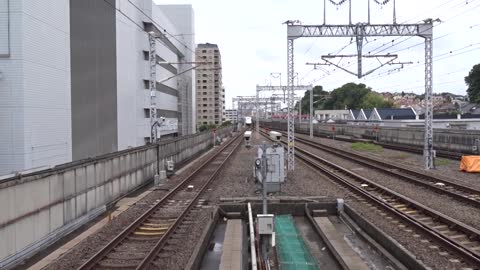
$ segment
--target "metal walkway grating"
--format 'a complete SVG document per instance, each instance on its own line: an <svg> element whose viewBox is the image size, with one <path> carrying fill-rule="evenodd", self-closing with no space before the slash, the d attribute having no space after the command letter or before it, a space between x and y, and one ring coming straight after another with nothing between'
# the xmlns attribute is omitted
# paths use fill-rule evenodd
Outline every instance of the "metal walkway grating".
<svg viewBox="0 0 480 270"><path fill-rule="evenodd" d="M298 232L294 224L293 218L289 215L281 215L275 217L275 227L276 247L279 264L279 269L284 270L296 269L303 270L315 270L320 269L305 244L301 236Z"/></svg>

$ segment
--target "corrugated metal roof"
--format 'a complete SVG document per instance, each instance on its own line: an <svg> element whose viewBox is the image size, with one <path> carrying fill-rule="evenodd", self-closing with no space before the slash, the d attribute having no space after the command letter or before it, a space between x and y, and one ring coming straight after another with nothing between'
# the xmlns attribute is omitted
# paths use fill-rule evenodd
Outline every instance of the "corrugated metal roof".
<svg viewBox="0 0 480 270"><path fill-rule="evenodd" d="M373 111L374 110L368 109L363 109L365 115L367 119L369 119Z"/></svg>
<svg viewBox="0 0 480 270"><path fill-rule="evenodd" d="M416 117L415 112L410 108L377 108L378 113L380 116L382 120L389 120L393 118L394 119L415 119Z"/></svg>
<svg viewBox="0 0 480 270"><path fill-rule="evenodd" d="M360 111L361 110L351 110L355 119L357 119L359 115Z"/></svg>

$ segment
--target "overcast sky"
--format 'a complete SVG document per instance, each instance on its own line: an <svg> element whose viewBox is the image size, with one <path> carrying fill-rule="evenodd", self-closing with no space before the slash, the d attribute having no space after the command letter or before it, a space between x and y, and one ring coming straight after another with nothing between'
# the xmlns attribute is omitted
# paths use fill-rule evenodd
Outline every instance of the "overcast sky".
<svg viewBox="0 0 480 270"><path fill-rule="evenodd" d="M279 79L272 78L271 72L282 72L282 84L286 85L286 26L281 24L287 20L299 20L304 24L323 24L324 0L250 0L236 1L214 0L154 0L160 4L193 4L195 15L196 43L218 43L222 55L223 79L227 97L226 106L230 109L232 96L255 95L255 85L279 84ZM397 62L413 62L402 69L398 66L385 66L365 78L359 79L332 66L323 66L324 70L313 70L312 66L305 65L306 62L320 62L321 56L331 53L350 54L356 53L356 47L350 38L303 38L295 40L295 69L302 84L322 85L326 90L332 90L348 82L364 83L379 92L413 92L419 94L424 92L424 47L422 37L386 38L367 38L364 53L373 52L381 54L398 54ZM443 23L436 23L434 29L434 92L438 93L447 91L458 94L466 94L464 79L473 65L480 63L480 21L478 17L480 10L480 0L397 0L397 23L416 23L428 18L441 19ZM371 23L393 23L393 0L381 7L371 0ZM338 8L327 0L327 24L348 24L348 1ZM367 22L368 0L352 0L352 23ZM343 59L339 64L352 71L356 70L356 58ZM364 72L370 70L378 65L377 59L364 59ZM342 0L330 0L338 3Z"/></svg>

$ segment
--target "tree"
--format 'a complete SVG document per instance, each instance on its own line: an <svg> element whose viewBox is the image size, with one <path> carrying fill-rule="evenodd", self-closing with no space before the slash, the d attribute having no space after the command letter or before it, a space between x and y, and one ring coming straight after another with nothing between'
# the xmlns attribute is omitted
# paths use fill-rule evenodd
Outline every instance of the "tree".
<svg viewBox="0 0 480 270"><path fill-rule="evenodd" d="M227 126L232 125L231 121L226 121L222 123L221 126L223 127Z"/></svg>
<svg viewBox="0 0 480 270"><path fill-rule="evenodd" d="M382 96L374 92L369 92L364 98L361 107L365 109L382 108L389 108L393 107L393 103L385 100Z"/></svg>
<svg viewBox="0 0 480 270"><path fill-rule="evenodd" d="M329 99L325 102L325 109L361 109L362 105L364 99L372 90L364 84L347 83L341 87L334 90L332 92Z"/></svg>
<svg viewBox="0 0 480 270"><path fill-rule="evenodd" d="M314 105L313 107L314 111L317 110L322 109L326 100L327 100L330 93L326 91L324 91L322 86L314 86L316 87L313 87L314 98L313 96ZM310 109L310 91L306 91L300 102L302 106L302 113L309 113ZM297 102L295 106L295 110L298 110L299 103Z"/></svg>
<svg viewBox="0 0 480 270"><path fill-rule="evenodd" d="M475 103L480 103L480 64L478 64L473 67L468 76L465 77L465 82L468 86L467 92L470 102Z"/></svg>
<svg viewBox="0 0 480 270"><path fill-rule="evenodd" d="M198 127L199 132L203 132L204 131L213 129L217 128L217 125L213 124L204 124L200 126L199 125L199 129Z"/></svg>

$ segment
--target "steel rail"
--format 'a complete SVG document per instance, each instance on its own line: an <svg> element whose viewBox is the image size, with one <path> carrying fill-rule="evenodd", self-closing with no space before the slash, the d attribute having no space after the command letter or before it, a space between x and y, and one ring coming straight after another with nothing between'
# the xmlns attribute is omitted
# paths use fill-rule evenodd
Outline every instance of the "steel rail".
<svg viewBox="0 0 480 270"><path fill-rule="evenodd" d="M349 151L326 145L306 139L297 137L297 141L304 144L340 157L360 164L377 170L415 184L426 187L438 193L445 194L463 202L471 204L478 207L480 206L480 190L453 182L454 181L443 177L442 178L423 173L407 168L377 159L368 157Z"/></svg>
<svg viewBox="0 0 480 270"><path fill-rule="evenodd" d="M193 179L216 158L221 155L224 150L231 145L241 137L242 133L241 133L225 145L218 149L216 153L203 162L196 170L191 173L162 198L158 201L150 208L133 222L129 225L105 246L91 257L77 269L80 270L87 270L95 268L98 263L102 260L113 250L131 234L138 228L158 209L170 198L183 188L188 183ZM233 152L239 144L231 151ZM222 167L223 163L219 166ZM228 159L229 155L226 159Z"/></svg>
<svg viewBox="0 0 480 270"><path fill-rule="evenodd" d="M175 222L167 231L164 235L151 250L138 266L136 269L148 269L148 266L153 262L155 258L165 245L169 237L175 230L195 204L202 194L207 188L211 182L215 179L221 170L223 169L224 165L242 142L242 139L240 142L234 145L232 150L228 154L227 156L212 174L202 187L197 193L197 194L191 201L188 206L181 215ZM226 146L229 147L233 142L233 141L237 141L239 137L243 137L243 133L239 133L235 139ZM225 146L219 153L222 153L226 148Z"/></svg>
<svg viewBox="0 0 480 270"><path fill-rule="evenodd" d="M370 180L299 147L295 146L297 150L296 156L313 168L318 170L326 175L336 183L348 188L350 190L374 203L386 211L399 218L405 222L429 235L450 249L458 253L470 262L480 266L480 231L476 229L417 202ZM288 144L283 139L282 144ZM352 180L357 184L351 183Z"/></svg>

